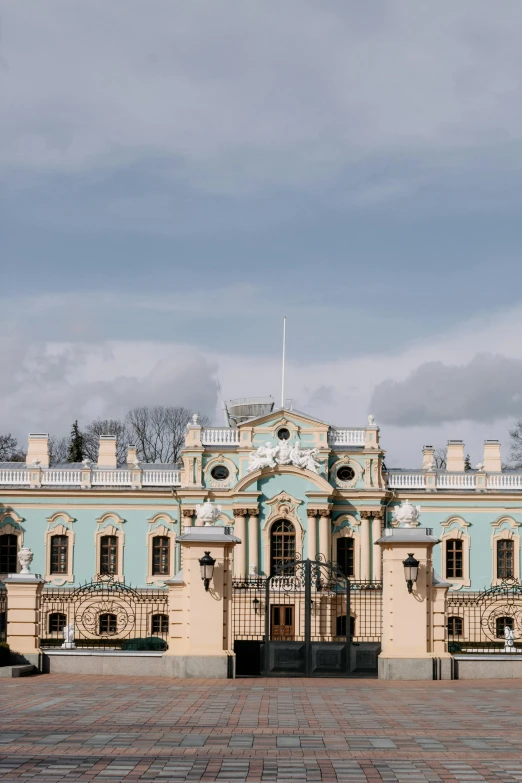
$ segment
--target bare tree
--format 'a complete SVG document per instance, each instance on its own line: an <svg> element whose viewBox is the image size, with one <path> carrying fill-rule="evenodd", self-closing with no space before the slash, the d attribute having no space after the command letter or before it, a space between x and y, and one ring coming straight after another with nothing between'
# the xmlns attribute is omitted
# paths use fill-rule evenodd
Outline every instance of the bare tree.
<svg viewBox="0 0 522 783"><path fill-rule="evenodd" d="M128 429L125 423L119 420L107 419L97 419L86 426L83 435L83 448L85 457L92 462L96 462L98 458L99 440L101 435L112 435L117 437L117 461L119 465L125 464L127 455L126 450L128 443L132 442L129 435Z"/></svg>
<svg viewBox="0 0 522 783"><path fill-rule="evenodd" d="M515 424L514 428L509 431L511 441L510 442L510 467L514 469L522 469L522 419L519 419Z"/></svg>
<svg viewBox="0 0 522 783"><path fill-rule="evenodd" d="M445 470L447 466L447 448L438 448L434 450L434 455L435 467L438 469Z"/></svg>
<svg viewBox="0 0 522 783"><path fill-rule="evenodd" d="M26 459L26 452L18 448L18 440L9 433L7 434L0 435L0 461L17 462L24 462Z"/></svg>
<svg viewBox="0 0 522 783"><path fill-rule="evenodd" d="M134 408L128 412L125 421L131 441L137 446L139 458L145 462L155 463L175 463L179 461L181 449L184 445L184 437L187 425L193 416L193 411L180 406L156 406L150 407L142 406ZM208 426L210 420L203 415L200 419L202 426Z"/></svg>
<svg viewBox="0 0 522 783"><path fill-rule="evenodd" d="M66 437L49 436L49 460L51 466L68 462L68 458L70 442L70 439Z"/></svg>

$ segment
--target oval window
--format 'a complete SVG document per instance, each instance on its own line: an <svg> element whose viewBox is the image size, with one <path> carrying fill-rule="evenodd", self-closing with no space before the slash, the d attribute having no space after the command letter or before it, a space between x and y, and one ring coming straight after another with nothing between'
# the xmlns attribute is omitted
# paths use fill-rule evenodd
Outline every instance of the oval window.
<svg viewBox="0 0 522 783"><path fill-rule="evenodd" d="M277 435L280 440L289 440L290 436L290 431L286 428L282 428L278 430Z"/></svg>
<svg viewBox="0 0 522 783"><path fill-rule="evenodd" d="M344 465L340 467L337 471L337 478L341 481L352 481L355 477L355 471L349 466Z"/></svg>
<svg viewBox="0 0 522 783"><path fill-rule="evenodd" d="M213 467L211 471L211 475L213 479L218 480L226 480L230 474L228 468L224 465L218 465Z"/></svg>

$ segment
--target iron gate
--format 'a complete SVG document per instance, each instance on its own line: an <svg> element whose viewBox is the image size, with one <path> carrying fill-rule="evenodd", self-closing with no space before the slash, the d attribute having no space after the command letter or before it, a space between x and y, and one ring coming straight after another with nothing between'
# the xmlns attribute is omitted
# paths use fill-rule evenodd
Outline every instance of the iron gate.
<svg viewBox="0 0 522 783"><path fill-rule="evenodd" d="M7 636L7 591L4 585L0 581L0 642L6 642Z"/></svg>
<svg viewBox="0 0 522 783"><path fill-rule="evenodd" d="M262 674L267 676L346 676L356 673L369 673L376 670L381 637L382 619L382 583L351 579L345 576L337 565L321 560L295 560L284 564L271 577L254 577L234 580L233 617L237 675Z"/></svg>

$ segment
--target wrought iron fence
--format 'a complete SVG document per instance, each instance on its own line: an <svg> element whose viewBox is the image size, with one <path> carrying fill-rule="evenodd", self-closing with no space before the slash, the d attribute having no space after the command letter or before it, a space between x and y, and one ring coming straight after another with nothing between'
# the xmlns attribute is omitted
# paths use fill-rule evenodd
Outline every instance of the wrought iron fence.
<svg viewBox="0 0 522 783"><path fill-rule="evenodd" d="M234 578L232 606L233 633L235 640L261 640L265 639L267 577L250 576L243 578ZM380 642L382 635L382 582L366 580L357 580L350 578L348 596L350 621L349 632L352 642ZM346 622L348 613L346 590L339 585L331 583L321 585L321 589L317 590L317 585L313 586L311 600L311 641L347 638ZM272 620L281 628L285 628L285 607L292 608L292 626L288 634L298 642L304 634L304 587L299 584L299 579L291 577L273 577L270 581L270 603L280 615Z"/></svg>
<svg viewBox="0 0 522 783"><path fill-rule="evenodd" d="M5 642L7 638L7 591L4 585L0 582L0 642Z"/></svg>
<svg viewBox="0 0 522 783"><path fill-rule="evenodd" d="M99 577L94 581L75 589L67 588L47 588L42 593L40 607L40 642L42 648L58 647L62 646L69 650L73 647L81 648L137 650L166 650L167 646L169 617L168 612L168 591L159 589L137 589L104 577Z"/></svg>
<svg viewBox="0 0 522 783"><path fill-rule="evenodd" d="M522 587L518 580L510 578L497 585L480 592L460 593L453 592L448 593L446 623L448 649L449 653L490 653L494 654L517 653L522 654Z"/></svg>

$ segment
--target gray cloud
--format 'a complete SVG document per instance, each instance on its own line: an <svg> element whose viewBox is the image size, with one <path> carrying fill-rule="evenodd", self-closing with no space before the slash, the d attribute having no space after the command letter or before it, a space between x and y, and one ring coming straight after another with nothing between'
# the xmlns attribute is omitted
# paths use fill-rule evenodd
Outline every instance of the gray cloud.
<svg viewBox="0 0 522 783"><path fill-rule="evenodd" d="M436 425L446 422L463 421L490 422L509 417L522 417L522 360L493 354L478 354L468 364L459 366L446 365L442 362L428 362L419 366L403 381L385 380L375 388L370 407L380 423L403 426Z"/></svg>
<svg viewBox="0 0 522 783"><path fill-rule="evenodd" d="M0 73L4 119L0 133L0 159L5 167L34 172L66 171L96 177L98 172L152 160L161 161L161 177L176 178L214 192L257 191L281 185L315 188L341 172L344 195L356 190L362 203L392 199L418 185L416 172L387 177L388 166L381 166L379 176L347 177L344 169L374 156L406 156L417 162L423 178L440 171L433 150L443 151L445 171L485 159L483 147L493 151L508 141L520 143L522 132L519 72L522 67L521 24L518 0L504 0L501 14L490 0L442 0L438 3L420 3L416 0L378 0L369 12L366 3L348 2L317 3L312 0L291 0L276 7L262 0L221 4L156 2L151 15L140 0L98 0L72 5L65 0L30 5L22 0L4 8L2 54L10 69Z"/></svg>
<svg viewBox="0 0 522 783"><path fill-rule="evenodd" d="M0 386L0 432L11 431L24 442L28 431L47 431L59 435L68 433L72 420L79 419L81 425L95 417L109 418L122 416L132 406L151 404L182 405L212 415L217 402L216 366L196 351L183 346L167 346L161 359L154 359L145 365L146 347L137 345L134 357L132 345L123 363L114 357L109 343L100 343L65 345L29 342L19 338L0 340L0 360L3 370L3 380Z"/></svg>

